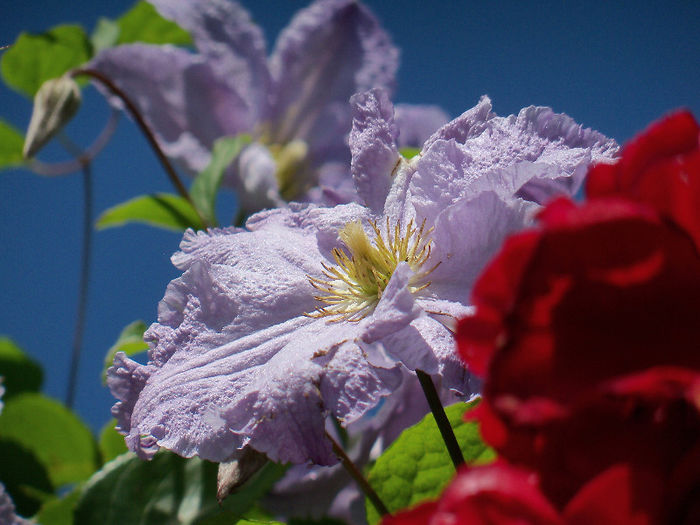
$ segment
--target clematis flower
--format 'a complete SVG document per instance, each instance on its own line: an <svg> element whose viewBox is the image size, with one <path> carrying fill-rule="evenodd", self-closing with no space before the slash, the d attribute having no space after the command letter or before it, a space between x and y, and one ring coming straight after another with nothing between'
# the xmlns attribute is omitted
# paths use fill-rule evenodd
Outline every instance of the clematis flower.
<svg viewBox="0 0 700 525"><path fill-rule="evenodd" d="M574 192L590 160L608 159L616 152L616 143L546 108L525 108L518 116L496 117L487 98L430 137L418 155L408 162L398 154L393 109L385 90L373 90L353 97L352 168L358 193L366 204L350 203L329 208L297 204L252 215L244 227L186 233L173 262L184 274L170 283L160 304L158 320L144 335L150 346L148 364L141 365L118 353L107 382L119 402L112 408L129 448L148 458L160 445L183 455L223 461L247 445L276 461L328 465L336 462L324 433L329 415L347 426L357 421L402 385L402 367L434 375L444 387L468 396L478 387L456 357L451 329L456 319L470 312L469 295L474 277L505 236L529 223L539 205L532 195L544 196L566 186Z"/></svg>
<svg viewBox="0 0 700 525"><path fill-rule="evenodd" d="M252 22L247 11L237 4L226 0L152 0L153 4L164 17L174 21L191 33L197 53L173 47L137 44L121 46L101 52L89 66L109 76L133 99L153 130L162 149L190 172L199 172L208 164L213 143L219 137L249 132L255 140L239 157L226 181L238 191L240 203L247 213L289 201L339 197L333 190L344 180L349 180L346 136L350 129L350 110L347 101L353 93L377 86L393 88L399 53L370 11L359 2L352 0L321 0L300 11L281 34L268 60L262 30ZM435 123L435 108L429 108L425 112ZM330 188L330 194L312 190L320 186Z"/></svg>

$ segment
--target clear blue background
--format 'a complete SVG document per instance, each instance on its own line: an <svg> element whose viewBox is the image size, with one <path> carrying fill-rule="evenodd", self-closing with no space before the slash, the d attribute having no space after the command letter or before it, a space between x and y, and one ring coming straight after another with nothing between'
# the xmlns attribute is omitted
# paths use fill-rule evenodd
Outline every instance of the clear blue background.
<svg viewBox="0 0 700 525"><path fill-rule="evenodd" d="M395 101L439 104L454 116L474 105L481 94L491 95L496 113L505 116L529 105L547 105L622 142L666 112L684 106L700 116L700 2L536 2L366 1L403 51ZM43 364L46 375L44 392L59 399L65 396L80 264L82 197L80 174L51 179L20 170L0 172L0 332L8 335ZM104 355L124 326L137 318L152 323L167 283L178 275L168 259L176 249L181 235L140 226L96 232L83 361L80 368L76 410L96 429L107 421L113 398L99 381ZM139 194L172 189L151 151L132 122L122 118L116 135L94 164L95 208L97 212ZM78 22L91 31L100 15L115 18L131 7L131 1L61 1L26 0L3 6L0 22L0 45L12 43L21 30L39 32L59 23ZM266 33L271 48L277 34L303 2L279 0L244 1ZM108 108L91 87L78 117L68 132L77 143L87 147L108 117ZM0 90L0 116L25 130L32 106L27 100L3 86ZM231 195L222 197L224 208L231 209Z"/></svg>

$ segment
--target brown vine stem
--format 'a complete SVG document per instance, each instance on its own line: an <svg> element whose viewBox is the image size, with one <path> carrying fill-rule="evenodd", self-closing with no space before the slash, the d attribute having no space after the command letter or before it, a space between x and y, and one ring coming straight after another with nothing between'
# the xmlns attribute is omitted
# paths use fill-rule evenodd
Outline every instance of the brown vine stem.
<svg viewBox="0 0 700 525"><path fill-rule="evenodd" d="M106 87L115 95L121 99L145 136L162 165L175 189L183 198L189 202L198 214L204 225L208 226L207 222L194 204L187 189L181 181L171 163L158 144L154 135L142 116L138 109L125 92L116 85L110 78L99 71L87 68L81 68L70 71L71 77L82 76L87 76L96 80Z"/></svg>
<svg viewBox="0 0 700 525"><path fill-rule="evenodd" d="M331 442L333 451L340 460L344 467L359 486L362 491L367 497L381 516L386 516L390 515L389 510L361 472L351 459L347 455L341 446L326 432L326 436Z"/></svg>
<svg viewBox="0 0 700 525"><path fill-rule="evenodd" d="M90 158L64 135L59 135L60 141L66 150L75 157L80 165L83 176L83 234L79 288L70 364L66 396L66 406L71 409L74 405L80 360L81 360L90 275L91 260L93 199L92 174Z"/></svg>

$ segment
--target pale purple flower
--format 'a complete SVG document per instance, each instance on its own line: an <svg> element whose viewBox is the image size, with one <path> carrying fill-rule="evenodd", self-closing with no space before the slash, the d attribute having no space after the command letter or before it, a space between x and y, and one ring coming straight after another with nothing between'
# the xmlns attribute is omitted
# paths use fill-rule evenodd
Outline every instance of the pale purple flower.
<svg viewBox="0 0 700 525"><path fill-rule="evenodd" d="M208 163L213 142L219 137L250 133L256 141L243 152L225 180L238 191L241 204L246 212L277 206L289 200L321 199L325 194L311 191L321 185L331 189L351 176L346 168L350 158L346 140L351 120L348 98L354 93L376 86L392 89L398 62L398 51L370 11L356 0L320 0L299 11L279 37L269 60L262 31L252 21L248 12L236 3L225 0L150 0L162 16L176 22L192 34L197 53L176 47L138 44L125 45L103 51L89 65L104 73L132 97L154 132L163 151L192 173L200 172ZM345 169L339 182L333 175L333 168L323 168L330 163L342 163Z"/></svg>
<svg viewBox="0 0 700 525"><path fill-rule="evenodd" d="M385 91L373 90L353 97L354 119L350 140L354 180L365 205L353 203L326 208L308 204L261 212L251 217L244 227L186 233L173 262L184 274L170 283L159 306L158 320L144 335L150 346L148 365L141 365L118 353L108 375L110 388L119 401L112 410L130 449L147 458L161 446L183 455L223 461L247 445L276 461L328 465L336 462L325 434L330 416L347 426L355 424L402 385L404 369L420 369L434 376L443 387L468 396L477 388L455 354L451 329L456 319L470 313L469 294L475 278L507 234L529 225L541 199L563 188L575 193L588 163L612 158L618 146L611 140L545 108L529 107L512 117L496 117L486 96L478 105L431 135L418 155L408 162L399 155L392 107Z"/></svg>

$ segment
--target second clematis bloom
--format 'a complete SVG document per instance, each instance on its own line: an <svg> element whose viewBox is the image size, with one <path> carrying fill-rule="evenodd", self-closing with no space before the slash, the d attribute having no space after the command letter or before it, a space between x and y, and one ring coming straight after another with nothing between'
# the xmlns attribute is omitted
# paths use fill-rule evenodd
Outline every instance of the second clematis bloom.
<svg viewBox="0 0 700 525"><path fill-rule="evenodd" d="M160 304L158 321L144 335L150 346L148 364L142 366L119 353L107 376L110 389L119 400L113 410L130 449L148 458L161 446L182 454L223 462L248 446L280 462L332 464L337 461L324 434L331 416L346 426L358 420L401 386L406 369L429 372L443 386L468 397L477 388L455 354L452 330L456 319L470 312L469 295L475 277L506 235L529 224L542 199L562 191L575 192L589 162L610 159L618 148L613 141L545 108L528 107L515 117L496 117L487 98L431 136L419 154L409 161L399 155L393 109L385 90L372 90L353 97L352 168L357 190L365 205L354 203L327 208L297 204L252 215L244 227L186 233L173 262L184 274L170 283Z"/></svg>
<svg viewBox="0 0 700 525"><path fill-rule="evenodd" d="M322 200L325 194L317 188L329 186L332 190L350 176L345 168L349 160L346 139L351 119L347 100L355 92L375 87L393 88L399 53L372 13L360 3L352 0L320 0L299 11L279 37L271 56L267 57L264 35L244 8L227 0L151 0L161 15L177 23L192 34L197 53L175 47L139 44L125 45L103 51L89 65L108 76L132 98L154 132L161 148L190 172L199 172L208 164L213 143L218 137L249 133L255 141L240 155L224 182L237 190L241 206L246 214L265 208L279 206L290 200ZM431 132L444 122L439 120Z"/></svg>

